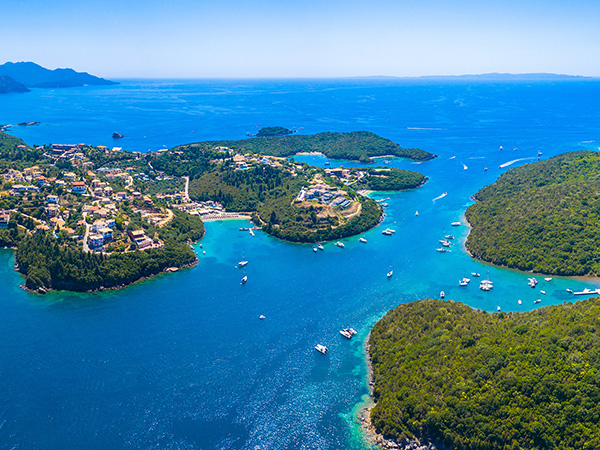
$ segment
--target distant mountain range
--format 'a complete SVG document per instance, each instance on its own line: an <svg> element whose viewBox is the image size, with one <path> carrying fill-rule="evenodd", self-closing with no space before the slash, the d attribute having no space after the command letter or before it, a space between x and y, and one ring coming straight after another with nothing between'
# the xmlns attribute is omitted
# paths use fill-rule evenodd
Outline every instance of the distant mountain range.
<svg viewBox="0 0 600 450"><path fill-rule="evenodd" d="M462 80L501 81L535 81L568 80L592 80L595 78L585 76L548 73L485 73L483 74L446 75L431 75L412 77L380 76L374 76L354 77L352 78L375 79L420 79L429 80Z"/></svg>
<svg viewBox="0 0 600 450"><path fill-rule="evenodd" d="M513 80L558 80L567 79L571 80L576 79L584 80L593 78L576 75L572 75L548 73L524 73L520 74L504 73L486 73L484 74L470 74L451 76L424 76L419 78L430 79L450 79L473 80L504 80L508 81Z"/></svg>
<svg viewBox="0 0 600 450"><path fill-rule="evenodd" d="M77 72L71 68L50 70L32 62L8 62L0 66L0 93L13 92L27 92L29 88L57 88L72 87L88 85L108 85L117 84L115 82L94 76L84 72ZM1 88L6 85L6 92ZM26 90L21 90L24 86Z"/></svg>

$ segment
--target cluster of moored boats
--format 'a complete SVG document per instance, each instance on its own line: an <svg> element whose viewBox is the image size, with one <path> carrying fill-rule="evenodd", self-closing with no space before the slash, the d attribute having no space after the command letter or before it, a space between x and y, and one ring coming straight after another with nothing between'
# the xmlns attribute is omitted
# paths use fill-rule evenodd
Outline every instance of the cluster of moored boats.
<svg viewBox="0 0 600 450"><path fill-rule="evenodd" d="M321 244L319 244L312 247L313 252L317 253L320 250L324 250L324 246ZM336 241L334 245L340 248L345 248L345 244L344 243L340 241ZM367 239L363 237L361 237L357 240L362 243L367 243Z"/></svg>
<svg viewBox="0 0 600 450"><path fill-rule="evenodd" d="M350 339L355 335L357 334L357 331L352 328L345 328L339 331L342 336L348 339ZM315 350L325 355L326 354L328 353L328 349L325 345L319 344L317 344L314 348L315 348Z"/></svg>
<svg viewBox="0 0 600 450"><path fill-rule="evenodd" d="M581 291L575 292L571 289L567 288L566 291L571 294L576 295L600 295L600 288L592 289L586 288ZM488 277L480 282L479 288L484 291L491 291L493 288L493 282L489 278L489 273ZM528 286L532 288L536 288L539 282L535 277L528 278ZM471 279L467 277L464 277L458 281L459 286L464 287L469 285ZM480 277L480 273L472 272L471 277ZM550 282L554 279L551 277L544 277L544 281ZM533 304L539 304L542 300L539 298L534 300ZM538 292L542 295L546 295L548 293L542 289ZM443 290L440 294L440 299L445 297ZM519 299L517 304L522 305L523 301ZM498 305L497 310L498 311L502 310Z"/></svg>
<svg viewBox="0 0 600 450"><path fill-rule="evenodd" d="M388 228L382 231L382 234L388 236L390 236L396 232L396 230Z"/></svg>
<svg viewBox="0 0 600 450"><path fill-rule="evenodd" d="M449 234L444 236L444 238L439 240L439 242L442 246L436 249L436 251L441 252L451 252L450 248L449 248L452 244L452 242L450 242L456 238L452 235Z"/></svg>

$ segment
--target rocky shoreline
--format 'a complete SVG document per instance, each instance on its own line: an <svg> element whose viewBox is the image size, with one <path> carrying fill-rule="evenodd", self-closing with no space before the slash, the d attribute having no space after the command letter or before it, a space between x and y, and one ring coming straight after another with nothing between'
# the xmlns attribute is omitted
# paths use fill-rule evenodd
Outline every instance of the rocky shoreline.
<svg viewBox="0 0 600 450"><path fill-rule="evenodd" d="M370 350L369 342L370 336L370 332L366 339L365 346L365 352L367 363L367 367L368 377L367 382L369 389L369 396L371 400L367 405L359 410L357 417L364 431L365 439L367 443L376 445L385 450L452 450L442 445L429 442L422 442L417 438L408 438L398 441L384 437L375 427L372 423L371 418L371 410L374 408L376 401L373 396L374 383L373 376L373 368L369 350Z"/></svg>
<svg viewBox="0 0 600 450"><path fill-rule="evenodd" d="M0 131L4 132L5 131L6 131L12 127L23 126L31 126L40 124L40 122L30 121L32 122L22 122L17 124L13 124L1 125L0 127Z"/></svg>

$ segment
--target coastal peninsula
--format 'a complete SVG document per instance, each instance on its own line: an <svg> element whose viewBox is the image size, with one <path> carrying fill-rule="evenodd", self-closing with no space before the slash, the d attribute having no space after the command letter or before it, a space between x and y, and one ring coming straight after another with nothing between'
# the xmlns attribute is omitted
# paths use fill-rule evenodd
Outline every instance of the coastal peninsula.
<svg viewBox="0 0 600 450"><path fill-rule="evenodd" d="M600 271L600 227L598 219L598 209L600 205L600 194L597 188L600 177L600 153L592 151L576 151L562 154L544 161L536 162L508 170L495 183L480 190L474 196L476 203L467 208L466 217L472 228L466 242L466 248L474 257L491 263L534 272L567 276L598 275Z"/></svg>
<svg viewBox="0 0 600 450"><path fill-rule="evenodd" d="M0 94L12 93L19 92L29 92L29 89L23 84L16 81L8 76L0 76Z"/></svg>
<svg viewBox="0 0 600 450"><path fill-rule="evenodd" d="M392 168L317 168L268 154L277 152L276 147L264 147L262 154L205 142L142 154L126 151L119 147L91 146L83 144L57 144L33 147L0 131L0 173L4 180L0 197L0 245L16 248L17 269L25 276L25 288L41 292L56 289L87 291L121 287L143 278L195 264L198 260L190 246L204 235L203 219L251 216L255 225L275 237L292 242L319 242L355 235L376 226L383 216L382 205L356 190L402 190L420 187L427 179L420 173ZM303 141L311 142L309 135Z"/></svg>
<svg viewBox="0 0 600 450"><path fill-rule="evenodd" d="M371 133L357 132L353 133L323 133L315 135L247 139L236 141L211 141L181 146L158 154L152 161L153 167L168 174L183 176L190 173L189 196L194 201L216 201L228 211L252 213L253 221L269 234L286 241L315 243L359 234L377 225L382 218L383 210L377 202L356 192L362 189L398 191L420 187L427 179L420 173L392 168L324 169L294 162L281 155L293 151L289 143L294 141L293 154L321 147L325 135L329 146L340 149L350 141L354 141L354 147L348 147L343 156L353 158L360 154L373 154L382 142L391 143ZM258 147L253 146L256 142L260 143ZM435 156L420 150L424 154Z"/></svg>
<svg viewBox="0 0 600 450"><path fill-rule="evenodd" d="M452 301L424 300L401 305L390 311L373 327L369 342L373 370L375 406L372 410L371 420L376 430L387 438L400 443L396 448L415 448L406 446L416 442L432 442L438 448L446 447L463 450L546 449L551 448L572 449L597 448L600 444L599 409L598 405L600 368L596 342L600 339L600 330L597 319L600 315L600 298L593 298L585 301L541 308L531 312L490 314Z"/></svg>
<svg viewBox="0 0 600 450"><path fill-rule="evenodd" d="M299 153L316 152L321 153L330 158L335 159L356 161L365 164L372 164L372 157L390 156L407 158L416 161L425 161L435 158L437 155L415 148L403 148L399 145L374 133L365 131L355 131L346 133L326 132L313 135L290 135L277 137L269 136L232 141L217 141L209 143L215 146L223 146L236 150L241 150L255 153L281 157L290 157Z"/></svg>

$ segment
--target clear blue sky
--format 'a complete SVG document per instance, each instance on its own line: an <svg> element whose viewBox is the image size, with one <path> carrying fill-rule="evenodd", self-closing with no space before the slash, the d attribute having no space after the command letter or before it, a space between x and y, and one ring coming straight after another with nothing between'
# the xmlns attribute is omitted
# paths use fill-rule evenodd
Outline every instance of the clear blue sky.
<svg viewBox="0 0 600 450"><path fill-rule="evenodd" d="M3 8L0 30L0 62L33 61L49 68L68 67L106 77L169 77L192 78L217 77L319 77L384 75L393 76L443 75L496 72L545 72L600 76L600 1L596 0L409 0L255 0L251 1L229 0L31 0L27 2L11 2Z"/></svg>

